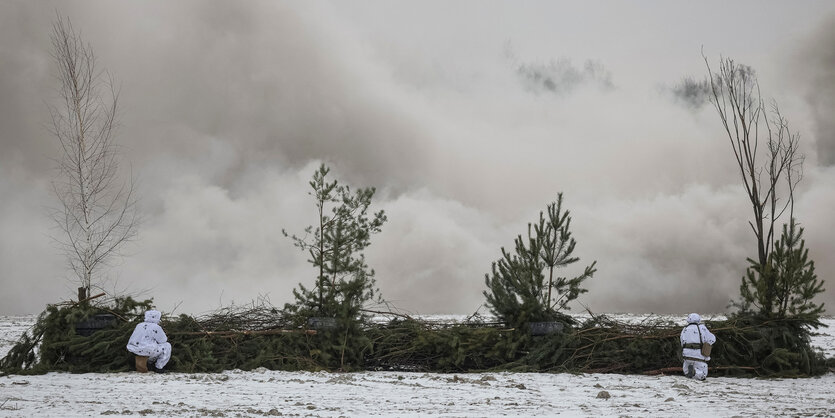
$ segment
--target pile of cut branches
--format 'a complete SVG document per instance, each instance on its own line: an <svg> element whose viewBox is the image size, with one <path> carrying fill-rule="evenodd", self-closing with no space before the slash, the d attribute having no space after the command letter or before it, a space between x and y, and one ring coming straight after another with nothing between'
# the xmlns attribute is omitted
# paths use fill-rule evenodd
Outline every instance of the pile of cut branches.
<svg viewBox="0 0 835 418"><path fill-rule="evenodd" d="M477 371L498 368L518 357L520 340L516 335L516 330L485 323L465 323L445 324L411 319L395 319L386 324L380 324L366 330L373 344L373 351L368 352L365 362L367 368L373 369L413 371L457 372Z"/></svg>
<svg viewBox="0 0 835 418"><path fill-rule="evenodd" d="M680 353L679 333L681 329L670 322L651 318L637 324L616 321L608 316L596 316L579 326L561 334L554 334L533 339L528 354L518 362L520 367L533 371L600 373L642 373L681 364L678 358Z"/></svg>
<svg viewBox="0 0 835 418"><path fill-rule="evenodd" d="M315 343L315 332L297 329L288 329L288 322L279 309L264 304L247 307L236 307L224 308L206 316L197 318L183 314L175 318L163 321L162 325L172 346L172 356L169 369L184 372L216 372L233 369L249 370L259 367L284 370L304 370L325 368L316 362L316 357L311 348Z"/></svg>
<svg viewBox="0 0 835 418"><path fill-rule="evenodd" d="M649 374L680 374L681 370L680 326L658 318L650 318L640 323L625 323L601 314L575 327L567 323L563 332L534 337L526 330L474 324L457 324L445 327L431 326L416 320L394 321L370 330L375 350L369 355L366 364L371 368L445 372L480 371L487 370L498 371ZM794 377L818 375L827 372L826 358L810 346L810 332L807 322L792 319L764 320L753 317L736 317L723 321L712 321L707 324L717 337L710 364L711 375Z"/></svg>
<svg viewBox="0 0 835 418"><path fill-rule="evenodd" d="M314 348L321 345L311 331L286 328L287 322L279 310L265 305L258 306L225 308L201 318L183 315L173 318L164 318L161 324L167 334L172 347L172 357L168 369L185 372L216 372L232 369L252 369L258 367L291 370L325 369L328 365L318 363L321 357ZM136 325L143 321L145 311L152 308L152 300L138 302L129 297L116 299L109 304L89 304L67 303L51 305L38 317L34 326L24 334L0 362L0 369L3 373L38 374L53 371L64 371L80 373L128 371L134 368L134 356L126 350L127 342ZM75 330L78 323L100 314L114 315L112 323L88 336L81 335Z"/></svg>
<svg viewBox="0 0 835 418"><path fill-rule="evenodd" d="M278 370L389 370L439 372L505 371L646 374L681 373L680 326L657 318L650 318L638 324L616 321L604 315L595 316L583 323L567 322L561 332L535 337L524 327L514 328L477 318L462 322L432 322L401 315L382 323L346 324L338 321L318 330L306 330L307 319L295 317L264 303L250 306L226 308L202 317L184 315L163 319L162 324L174 351L168 369L180 372L216 372L233 369L249 370L260 367ZM151 305L150 300L140 302L125 298L114 300L110 305L68 304L49 306L0 363L2 373L45 373L49 371L94 372L128 371L133 369L133 356L125 348L129 336ZM709 321L707 325L717 337L710 364L710 375L761 376L809 376L827 372L826 358L810 346L810 324L800 319L770 320L740 316L721 321ZM112 314L115 319L110 325L88 336L79 335L74 328L80 321L100 313Z"/></svg>
<svg viewBox="0 0 835 418"><path fill-rule="evenodd" d="M822 353L811 346L812 329L820 325L818 322L810 322L802 318L792 318L772 319L755 316L740 316L713 323L713 329L719 340L711 354L712 364L724 375L743 375L797 377L820 375L828 371L827 360Z"/></svg>
<svg viewBox="0 0 835 418"><path fill-rule="evenodd" d="M33 327L22 335L18 341L0 362L0 373L32 374L42 374L50 371L89 372L119 371L127 370L133 360L125 348L129 337L135 325L151 306L151 300L139 302L129 298L115 298L112 303L95 305L86 301L79 303L66 302L48 306L38 317ZM80 335L76 329L77 324L98 314L111 314L114 319L110 325L89 336Z"/></svg>

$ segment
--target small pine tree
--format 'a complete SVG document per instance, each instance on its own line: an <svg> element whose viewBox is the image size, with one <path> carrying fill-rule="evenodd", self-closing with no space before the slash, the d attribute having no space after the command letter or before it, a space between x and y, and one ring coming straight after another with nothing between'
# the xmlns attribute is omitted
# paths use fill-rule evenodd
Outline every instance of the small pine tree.
<svg viewBox="0 0 835 418"><path fill-rule="evenodd" d="M380 232L382 226L387 219L383 210L372 215L368 214L375 188L358 189L352 193L350 187L339 185L337 179L329 183L326 178L331 169L322 164L309 183L312 189L309 193L315 200L318 225L306 227L304 237L289 234L283 230L283 234L291 238L295 246L310 254L309 262L318 270L315 288L310 290L301 285L294 292L300 309L304 307L313 314L325 317L337 317L347 315L356 315L363 304L374 297L374 270L367 265L362 251L370 245L371 235Z"/></svg>
<svg viewBox="0 0 835 418"><path fill-rule="evenodd" d="M596 261L585 268L582 274L573 278L561 277L554 278L555 270L577 262L580 258L572 256L576 243L569 230L570 220L569 211L562 212L562 192L556 201L547 206L548 217L542 211L537 225L528 224L527 239L517 236L513 255L502 248L502 258L492 264L491 273L485 276L485 283L489 290L483 292L487 305L492 313L504 321L519 327L528 322L547 321L559 318L559 311L567 308L568 303L587 291L580 287L583 281L593 276L596 271ZM553 294L552 290L556 290L556 298L552 298ZM548 280L544 277L547 269Z"/></svg>
<svg viewBox="0 0 835 418"><path fill-rule="evenodd" d="M543 297L545 288L544 265L539 257L540 241L532 232L530 224L528 230L527 244L520 234L515 240L515 253L511 254L501 247L502 258L492 264L491 273L485 276L485 283L489 289L483 292L486 299L486 303L492 313L502 320L515 326L530 322L551 320Z"/></svg>
<svg viewBox="0 0 835 418"><path fill-rule="evenodd" d="M814 303L814 297L823 291L823 280L818 280L815 270L814 262L808 258L808 250L802 237L805 230L797 225L793 217L788 225L784 224L781 238L775 242L774 249L765 265L761 265L753 260L748 259L751 264L742 280L740 288L741 302L736 304L744 312L749 312L755 309L763 316L780 318L793 317L802 319L815 326L819 325L818 319L823 312L823 304ZM765 300L767 282L771 282L776 290L771 310L767 310Z"/></svg>
<svg viewBox="0 0 835 418"><path fill-rule="evenodd" d="M814 303L813 298L818 294L823 292L823 280L818 280L815 270L814 261L808 258L808 251L805 247L805 241L802 237L804 230L792 219L788 225L784 225L781 239L776 242L773 257L774 273L776 277L776 286L778 290L776 297L778 317L793 316L802 316L816 320L823 311L823 303L819 304Z"/></svg>
<svg viewBox="0 0 835 418"><path fill-rule="evenodd" d="M562 193L559 193L557 201L552 203L547 206L548 217L546 219L541 212L539 224L535 227L536 235L541 238L541 245L539 249L540 258L547 267L549 276L546 306L550 309L558 310L567 309L567 303L575 299L582 293L587 291L579 286L584 280L592 276L596 269L594 268L596 261L586 268L583 274L574 278L560 277L554 278L555 269L562 268L579 261L579 257L571 257L577 242L571 235L570 228L571 218L569 217L570 211L562 212ZM557 289L556 299L552 302L552 289Z"/></svg>

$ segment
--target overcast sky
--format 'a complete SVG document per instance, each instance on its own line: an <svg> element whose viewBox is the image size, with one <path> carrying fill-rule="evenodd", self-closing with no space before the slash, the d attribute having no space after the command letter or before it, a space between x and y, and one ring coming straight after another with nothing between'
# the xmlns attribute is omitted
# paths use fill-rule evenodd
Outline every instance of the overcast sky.
<svg viewBox="0 0 835 418"><path fill-rule="evenodd" d="M47 212L58 203L50 190L59 143L49 135L47 105L58 98L48 36L57 12L71 19L121 89L119 145L138 180L144 224L125 258L108 269L104 289L154 298L160 310L195 313L263 298L282 306L298 283L313 284L316 272L280 230L301 231L316 218L306 185L316 166L325 161L340 180L355 187L376 186L374 208L386 210L389 221L366 252L383 297L401 309L419 313L473 313L483 302L484 277L493 262L560 191L573 218L572 226L581 260L569 275L596 259L598 271L579 300L595 312L722 312L737 292L748 258L756 255L755 240L747 223L750 210L715 109L676 97L675 87L684 77L705 78L702 48L715 67L722 54L756 69L763 94L775 99L801 137L806 160L804 180L797 195L796 215L805 228L807 245L828 290L820 300L835 303L835 215L835 2L770 2L426 2L359 1L341 2L1 1L0 6L0 314L38 313L49 303L73 298L75 288L64 259L49 237L55 233Z"/></svg>

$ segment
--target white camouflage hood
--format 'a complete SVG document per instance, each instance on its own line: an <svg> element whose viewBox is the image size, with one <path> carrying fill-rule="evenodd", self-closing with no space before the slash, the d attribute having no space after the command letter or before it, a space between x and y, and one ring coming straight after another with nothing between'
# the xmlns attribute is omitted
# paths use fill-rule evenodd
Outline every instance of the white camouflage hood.
<svg viewBox="0 0 835 418"><path fill-rule="evenodd" d="M159 311L155 310L149 310L145 312L145 322L157 324L159 324L161 318L161 314Z"/></svg>
<svg viewBox="0 0 835 418"><path fill-rule="evenodd" d="M689 325L690 324L699 324L701 320L700 315L696 313L692 313L690 315L689 313L687 320Z"/></svg>

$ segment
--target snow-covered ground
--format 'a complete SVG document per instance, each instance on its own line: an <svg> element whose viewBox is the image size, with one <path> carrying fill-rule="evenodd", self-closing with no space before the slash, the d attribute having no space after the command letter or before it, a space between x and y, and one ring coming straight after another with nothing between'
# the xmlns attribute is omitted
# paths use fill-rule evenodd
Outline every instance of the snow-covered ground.
<svg viewBox="0 0 835 418"><path fill-rule="evenodd" d="M129 373L85 374L50 373L42 376L8 376L0 378L0 416L79 416L102 415L177 416L453 416L734 416L835 416L835 373L811 379L762 379L710 378L702 383L679 376L650 377L646 376L591 374L586 375L514 373L440 374L384 372L338 373L277 372L262 369L248 372L230 371L218 374L171 373L162 375ZM0 317L0 353L6 353L8 346L34 321L32 317ZM835 350L834 329L828 328L814 342L831 355ZM835 327L835 320L829 318L825 322Z"/></svg>
<svg viewBox="0 0 835 418"><path fill-rule="evenodd" d="M31 315L25 316L0 316L0 358L4 357L7 353L17 341L21 335L31 327L32 327L37 318Z"/></svg>

